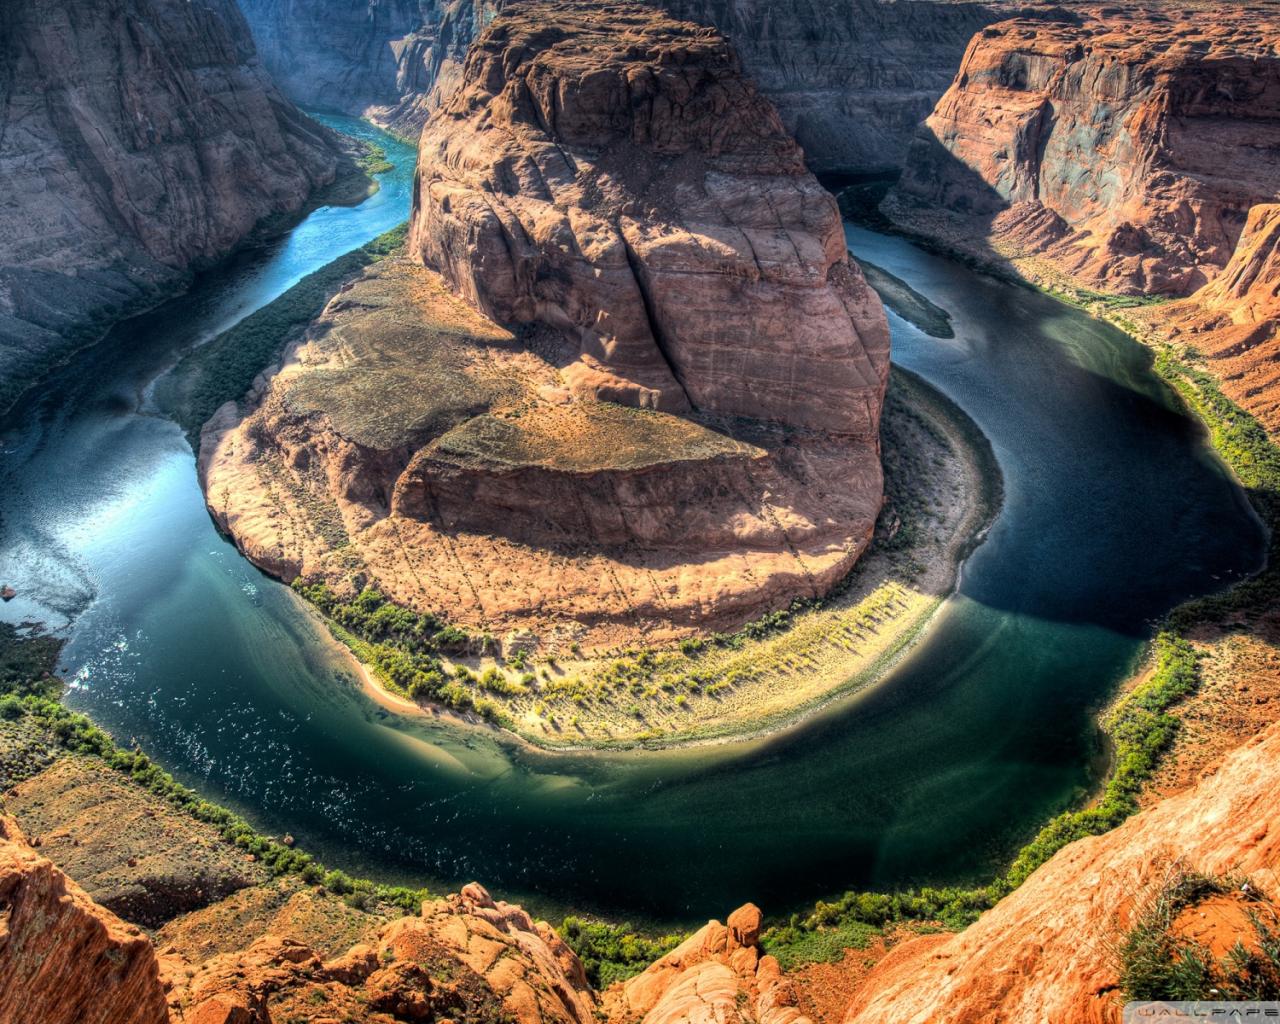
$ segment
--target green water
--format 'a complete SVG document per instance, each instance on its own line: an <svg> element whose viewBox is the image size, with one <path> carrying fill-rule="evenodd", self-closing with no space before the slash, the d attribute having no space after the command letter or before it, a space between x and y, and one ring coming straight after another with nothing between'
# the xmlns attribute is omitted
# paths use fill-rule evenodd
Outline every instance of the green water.
<svg viewBox="0 0 1280 1024"><path fill-rule="evenodd" d="M952 314L956 338L938 341L893 316L895 359L945 390L988 432L1005 474L1006 504L987 541L966 564L959 595L945 605L916 648L880 686L769 742L658 754L551 756L511 747L492 735L389 714L357 692L344 657L293 594L254 570L211 528L196 481L192 455L178 428L151 411L147 387L180 353L268 301L306 273L405 219L413 153L379 134L397 170L383 177L383 191L356 209L320 209L278 244L239 256L179 301L127 324L64 370L0 429L0 578L20 591L0 615L41 620L69 635L63 664L75 685L68 699L128 742L134 738L184 781L348 870L443 885L474 879L550 913L571 907L647 919L696 921L750 898L777 913L850 887L967 879L986 872L1090 782L1099 760L1091 713L1132 665L1155 617L1181 599L1222 585L1259 561L1262 535L1243 498L1150 371L1146 354L1118 332L1039 295L1002 284L888 238L850 229L851 247Z"/></svg>

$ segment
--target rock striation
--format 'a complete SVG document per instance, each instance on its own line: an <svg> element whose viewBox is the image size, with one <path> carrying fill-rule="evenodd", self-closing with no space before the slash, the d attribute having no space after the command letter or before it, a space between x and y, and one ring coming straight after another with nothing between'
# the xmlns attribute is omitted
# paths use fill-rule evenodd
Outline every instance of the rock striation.
<svg viewBox="0 0 1280 1024"><path fill-rule="evenodd" d="M7 198L0 212L0 410L6 408L37 371L97 334L109 320L173 290L190 272L227 254L266 217L298 210L316 188L334 180L342 156L335 136L306 118L276 90L258 61L247 25L232 0L39 0L0 6L0 111L0 189Z"/></svg>
<svg viewBox="0 0 1280 1024"><path fill-rule="evenodd" d="M917 135L889 210L906 223L935 206L971 220L956 233L979 233L1011 254L1038 257L1092 287L1129 294L1187 295L1218 276L1231 259L1252 208L1280 196L1280 19L1274 7L1210 5L1191 17L1168 8L1097 8L1051 20L1018 18L987 27L974 37L952 84Z"/></svg>
<svg viewBox="0 0 1280 1024"><path fill-rule="evenodd" d="M1247 876L1265 891L1274 891L1280 849L1273 795L1280 786L1280 724L1274 724L1225 758L1220 767L1190 790L1164 800L1104 835L1073 842L1037 870L1021 887L958 936L925 936L900 945L873 970L853 1001L845 1024L866 1024L891 1018L909 1024L972 1024L993 1020L1038 1020L1117 1024L1121 1018L1116 947L1134 916L1176 870Z"/></svg>
<svg viewBox="0 0 1280 1024"><path fill-rule="evenodd" d="M228 406L205 428L200 461L209 508L250 559L286 579L323 580L342 595L373 585L395 601L496 635L528 628L552 647L673 639L700 628L726 628L831 588L867 547L883 497L877 428L888 372L888 331L881 303L846 256L836 203L814 180L768 102L747 82L723 36L637 5L528 4L495 20L472 48L461 87L424 129L407 258L388 259L349 284L241 408Z"/></svg>
<svg viewBox="0 0 1280 1024"><path fill-rule="evenodd" d="M867 439L875 437L887 372L888 336L880 302L848 259L836 203L805 168L801 152L770 105L745 78L724 37L629 4L561 4L522 8L487 28L469 55L460 89L424 129L409 247L483 313L504 324L543 324L571 335L582 355L565 373L574 394L647 408L760 418Z"/></svg>
<svg viewBox="0 0 1280 1024"><path fill-rule="evenodd" d="M169 1020L165 994L152 944L140 930L93 903L78 885L29 846L13 818L0 818L0 964L0 1021L51 1024L163 1024Z"/></svg>
<svg viewBox="0 0 1280 1024"><path fill-rule="evenodd" d="M850 0L834 5L811 0L651 0L674 17L716 27L734 42L749 72L778 109L788 130L798 138L815 170L851 172L894 171L901 166L913 132L946 88L973 32L999 17L997 5L965 2ZM509 0L397 0L373 5L357 0L241 0L268 68L290 96L305 104L341 105L346 112L370 115L405 135L417 135L430 112L456 87L468 46Z"/></svg>

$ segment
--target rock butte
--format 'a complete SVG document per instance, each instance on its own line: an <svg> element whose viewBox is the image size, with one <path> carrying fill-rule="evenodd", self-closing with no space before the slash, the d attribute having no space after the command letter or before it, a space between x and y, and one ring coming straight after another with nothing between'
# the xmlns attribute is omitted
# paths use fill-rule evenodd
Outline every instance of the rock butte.
<svg viewBox="0 0 1280 1024"><path fill-rule="evenodd" d="M587 645L673 638L698 627L724 628L827 589L847 572L869 541L882 496L878 425L888 370L888 330L880 302L847 258L837 205L805 169L800 151L719 35L636 5L548 3L499 17L476 42L457 92L424 129L408 250L433 269L397 258L371 269L335 299L282 369L261 387L246 418L227 407L208 428L202 443L202 469L210 510L252 560L284 577L321 577L344 593L372 581L398 602L498 633L521 626Z"/></svg>
<svg viewBox="0 0 1280 1024"><path fill-rule="evenodd" d="M0 206L0 413L8 407L35 374L101 329L107 320L163 296L188 280L189 273L226 255L265 217L298 210L318 186L333 182L342 160L337 137L305 117L279 93L258 62L248 28L233 0L37 0L0 5L0 105L4 110L4 131L0 133L0 179L6 199Z"/></svg>

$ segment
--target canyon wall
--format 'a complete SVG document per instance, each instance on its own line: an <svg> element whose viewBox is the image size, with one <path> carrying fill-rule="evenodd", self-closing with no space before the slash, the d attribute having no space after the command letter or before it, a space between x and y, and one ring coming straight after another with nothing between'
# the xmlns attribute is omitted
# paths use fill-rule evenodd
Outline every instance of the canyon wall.
<svg viewBox="0 0 1280 1024"><path fill-rule="evenodd" d="M1252 207L1274 201L1280 192L1280 20L1274 8L1213 5L1190 14L1172 8L1101 8L1056 20L1015 19L988 27L974 37L952 84L920 131L888 209L907 224L937 207L971 221L956 234L978 233L1015 255L1037 256L1089 286L1131 294L1187 295L1216 277L1232 256Z"/></svg>
<svg viewBox="0 0 1280 1024"><path fill-rule="evenodd" d="M0 111L0 189L7 198L0 209L0 408L6 408L38 370L100 331L108 320L176 288L190 271L226 255L265 217L298 210L316 188L334 180L341 158L336 136L307 119L279 94L258 62L247 25L232 0L39 0L0 5Z"/></svg>
<svg viewBox="0 0 1280 1024"><path fill-rule="evenodd" d="M901 167L912 133L947 86L972 33L997 17L994 4L851 0L832 5L812 0L650 0L679 18L719 28L737 47L747 69L774 104L816 171L883 171ZM295 101L370 115L406 135L415 136L435 104L455 86L468 43L508 0L397 0L373 5L364 0L240 0L268 67Z"/></svg>

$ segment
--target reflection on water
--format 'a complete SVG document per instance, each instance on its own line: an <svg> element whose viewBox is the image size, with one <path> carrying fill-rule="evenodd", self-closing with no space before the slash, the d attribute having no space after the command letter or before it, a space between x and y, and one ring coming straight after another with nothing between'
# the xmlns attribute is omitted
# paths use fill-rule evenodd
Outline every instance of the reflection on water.
<svg viewBox="0 0 1280 1024"><path fill-rule="evenodd" d="M1034 293L983 277L896 240L850 229L852 247L953 313L956 339L939 342L894 319L895 358L956 398L989 434L1006 474L1007 506L919 646L884 683L803 729L771 741L655 754L549 755L498 742L491 733L395 715L361 694L346 656L291 592L253 570L212 528L198 490L191 453L176 426L147 412L145 388L182 351L256 308L307 272L400 222L408 211L412 150L379 135L397 169L361 208L317 210L284 241L238 257L179 302L127 324L64 371L0 432L0 577L20 590L3 615L73 625L64 659L73 703L125 740L136 739L177 775L276 833L287 831L333 864L383 877L451 884L474 878L550 912L569 906L666 919L704 919L751 897L775 912L849 887L963 879L986 871L1087 782L1096 752L1090 714L1137 657L1151 620L1181 598L1218 585L1256 564L1262 535L1246 504L1147 366L1146 354L1117 332Z"/></svg>

